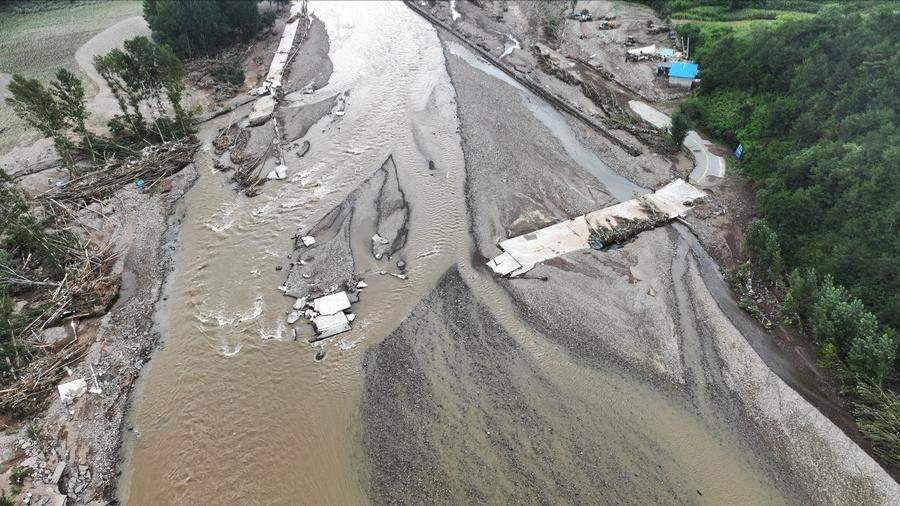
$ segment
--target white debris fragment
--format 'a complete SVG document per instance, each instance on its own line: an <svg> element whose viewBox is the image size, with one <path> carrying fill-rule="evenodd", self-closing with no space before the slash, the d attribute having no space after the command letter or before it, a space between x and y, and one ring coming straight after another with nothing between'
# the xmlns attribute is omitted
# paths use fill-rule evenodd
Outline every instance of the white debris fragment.
<svg viewBox="0 0 900 506"><path fill-rule="evenodd" d="M332 315L352 307L346 292L342 291L315 299L313 301L313 310L321 315Z"/></svg>
<svg viewBox="0 0 900 506"><path fill-rule="evenodd" d="M358 281L356 287L358 289L363 289L368 287L368 284L361 280L362 281Z"/></svg>
<svg viewBox="0 0 900 506"><path fill-rule="evenodd" d="M394 277L399 279L404 280L408 279L408 276L404 274L392 273L389 274Z"/></svg>
<svg viewBox="0 0 900 506"><path fill-rule="evenodd" d="M96 395L102 394L102 390L99 385L96 374L92 365L90 363L89 366L92 374L94 386L89 389L89 392Z"/></svg>
<svg viewBox="0 0 900 506"><path fill-rule="evenodd" d="M322 315L315 317L312 321L320 338L326 338L351 330L347 316L342 312L337 312L336 314L328 315Z"/></svg>
<svg viewBox="0 0 900 506"><path fill-rule="evenodd" d="M87 392L87 383L82 377L65 383L59 384L57 388L61 399L65 403L70 402Z"/></svg>
<svg viewBox="0 0 900 506"><path fill-rule="evenodd" d="M301 317L303 313L295 310L295 311L290 312L287 317L287 323L289 324L293 324L297 322Z"/></svg>
<svg viewBox="0 0 900 506"><path fill-rule="evenodd" d="M301 310L306 306L308 299L308 297L304 296L305 297L298 298L295 302L293 306L294 311L295 310Z"/></svg>
<svg viewBox="0 0 900 506"><path fill-rule="evenodd" d="M316 242L315 238L312 236L302 236L300 239L304 246L308 247L312 245Z"/></svg>
<svg viewBox="0 0 900 506"><path fill-rule="evenodd" d="M287 175L287 166L282 164L277 166L271 171L266 176L268 180L281 180L286 179Z"/></svg>
<svg viewBox="0 0 900 506"><path fill-rule="evenodd" d="M354 313L347 313L346 315L348 322L351 322L355 320L356 316Z"/></svg>

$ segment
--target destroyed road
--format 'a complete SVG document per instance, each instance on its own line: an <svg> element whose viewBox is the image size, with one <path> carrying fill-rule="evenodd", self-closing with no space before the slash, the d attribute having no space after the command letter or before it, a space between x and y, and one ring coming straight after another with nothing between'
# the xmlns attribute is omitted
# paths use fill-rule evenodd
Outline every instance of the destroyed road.
<svg viewBox="0 0 900 506"><path fill-rule="evenodd" d="M163 339L134 391L118 498L129 504L213 503L620 503L890 503L900 492L896 483L848 437L794 389L791 367L773 373L739 329L756 324L720 308L721 291L708 288L709 260L685 225L654 223L623 244L597 251L587 245L528 263L529 271L511 279L496 276L486 263L504 252L502 242L653 192L623 175L634 156L510 79L402 3L311 2L297 59L286 62L282 100L244 105L203 125L195 166L199 177L180 204L174 268L164 287L156 320ZM248 160L263 156L259 174L284 171L246 196L215 165L232 163L238 146ZM214 143L234 122L239 135L220 152ZM472 5L460 2L446 15L464 23ZM698 195L690 191L672 215L687 213ZM245 121L255 106L254 127Z"/></svg>

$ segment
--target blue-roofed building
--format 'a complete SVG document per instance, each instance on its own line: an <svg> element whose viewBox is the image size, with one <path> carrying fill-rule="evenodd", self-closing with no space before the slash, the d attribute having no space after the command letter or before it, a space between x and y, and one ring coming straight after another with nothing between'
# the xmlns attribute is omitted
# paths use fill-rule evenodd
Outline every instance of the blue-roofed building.
<svg viewBox="0 0 900 506"><path fill-rule="evenodd" d="M668 70L669 83L671 84L689 87L691 86L698 73L699 69L698 65L692 62L679 61L673 62Z"/></svg>

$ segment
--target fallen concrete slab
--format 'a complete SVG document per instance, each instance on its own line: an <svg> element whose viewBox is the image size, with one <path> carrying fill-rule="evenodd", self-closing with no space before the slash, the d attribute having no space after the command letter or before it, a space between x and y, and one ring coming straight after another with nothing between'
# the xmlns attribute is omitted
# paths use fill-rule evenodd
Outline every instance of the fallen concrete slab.
<svg viewBox="0 0 900 506"><path fill-rule="evenodd" d="M313 300L313 310L320 315L332 315L342 311L351 307L351 304L346 292L342 291L325 296L317 298Z"/></svg>
<svg viewBox="0 0 900 506"><path fill-rule="evenodd" d="M347 316L343 312L339 312L331 315L320 315L312 319L312 322L315 327L317 335L313 340L320 340L348 331L351 329Z"/></svg>
<svg viewBox="0 0 900 506"><path fill-rule="evenodd" d="M522 267L509 253L505 252L489 260L488 264L494 272L501 276L506 276L519 269Z"/></svg>
<svg viewBox="0 0 900 506"><path fill-rule="evenodd" d="M284 164L280 164L267 174L267 180L284 180L287 176L287 168Z"/></svg>
<svg viewBox="0 0 900 506"><path fill-rule="evenodd" d="M497 245L505 252L487 261L487 265L498 275L514 277L526 273L539 263L576 251L587 249L593 232L605 229L611 231L627 223L643 220L651 226L660 220L667 221L684 215L697 199L704 197L705 193L683 180L675 180L654 193L630 200L525 234L502 241ZM625 229L632 235L631 229Z"/></svg>

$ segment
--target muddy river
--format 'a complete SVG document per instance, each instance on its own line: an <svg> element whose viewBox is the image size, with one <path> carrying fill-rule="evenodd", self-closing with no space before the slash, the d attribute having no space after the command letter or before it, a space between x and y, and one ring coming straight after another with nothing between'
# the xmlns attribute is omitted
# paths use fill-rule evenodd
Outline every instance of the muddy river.
<svg viewBox="0 0 900 506"><path fill-rule="evenodd" d="M388 493L390 464L380 460L369 440L406 436L373 422L372 394L381 393L377 378L366 379L365 362L390 361L395 349L378 347L388 335L426 336L410 345L424 379L432 385L428 400L436 407L422 437L434 436L429 457L454 492L472 492L469 501L501 502L530 486L544 489L521 499L573 502L577 498L638 499L642 502L777 503L788 500L760 458L719 410L704 344L695 331L682 334L684 378L680 394L616 367L600 367L579 360L522 318L510 295L484 268L476 267L466 203L466 170L455 91L446 61L456 57L522 103L551 133L575 164L594 176L612 198L622 200L646 191L612 172L593 152L581 144L557 110L495 72L460 45L442 43L433 27L400 3L313 2L309 9L327 28L334 71L327 84L313 93L288 95L289 104L309 104L349 91L344 116L326 115L305 135L312 147L304 158L287 155L288 179L268 182L256 198L236 193L226 174L213 169L212 138L232 118L222 117L199 133L205 144L196 161L199 178L180 206L175 268L168 281L156 322L163 338L136 389L126 437L126 458L119 488L120 499L129 504L355 504L381 499L441 498L426 489ZM393 265L372 258L366 237L351 234L355 269L369 286L361 292L352 331L311 345L294 336L285 318L294 301L279 290L288 272L297 232L311 226L384 163L392 155L411 210L405 257L410 265L406 281L377 273ZM404 330L411 314L429 319L427 300L437 304L440 294L452 294L460 307L445 303L442 316L493 322L492 332L509 337L510 361L494 363L490 352L461 351L452 346L458 336L434 326ZM679 280L689 267L686 228L658 233L673 244L672 277ZM497 400L513 391L538 430L520 432L514 406ZM675 282L673 300L681 322L693 322L687 287ZM454 433L435 427L440 420L454 420L465 445L452 441ZM415 407L393 406L408 420L417 413ZM503 453L489 430L495 430L508 445ZM447 281L446 272L456 266L459 280ZM527 486L509 477L532 476ZM324 346L326 359L315 361L316 352ZM434 295L439 282L448 289Z"/></svg>

